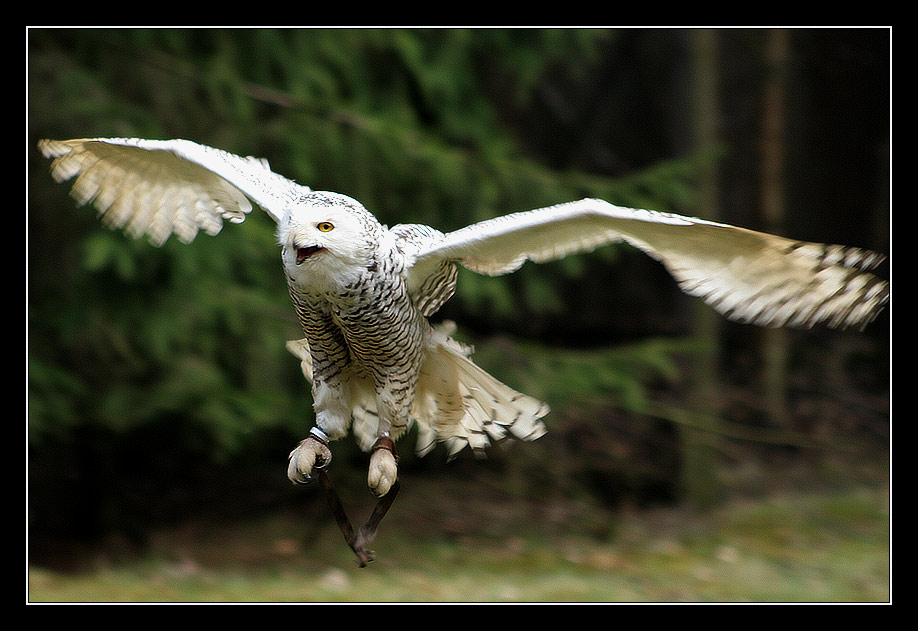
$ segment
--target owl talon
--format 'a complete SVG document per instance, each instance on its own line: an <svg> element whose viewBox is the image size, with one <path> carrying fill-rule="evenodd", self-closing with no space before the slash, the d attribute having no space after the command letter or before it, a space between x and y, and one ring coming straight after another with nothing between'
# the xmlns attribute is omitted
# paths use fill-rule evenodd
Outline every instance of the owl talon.
<svg viewBox="0 0 918 631"><path fill-rule="evenodd" d="M328 468L332 459L332 454L327 444L312 433L298 445L290 454L288 458L288 469L287 474L289 479L296 484L305 485L313 482L314 470L323 470Z"/></svg>
<svg viewBox="0 0 918 631"><path fill-rule="evenodd" d="M382 497L388 493L396 481L398 470L397 466L398 458L394 442L387 436L381 436L374 446L370 461L368 476L368 485L375 495Z"/></svg>

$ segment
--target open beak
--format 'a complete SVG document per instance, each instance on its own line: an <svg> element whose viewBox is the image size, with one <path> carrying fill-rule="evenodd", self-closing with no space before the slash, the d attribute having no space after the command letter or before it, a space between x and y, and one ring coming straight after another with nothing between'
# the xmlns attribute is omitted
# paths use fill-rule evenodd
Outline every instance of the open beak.
<svg viewBox="0 0 918 631"><path fill-rule="evenodd" d="M325 248L315 245L311 245L313 246L301 247L296 248L296 264L298 265L308 258Z"/></svg>

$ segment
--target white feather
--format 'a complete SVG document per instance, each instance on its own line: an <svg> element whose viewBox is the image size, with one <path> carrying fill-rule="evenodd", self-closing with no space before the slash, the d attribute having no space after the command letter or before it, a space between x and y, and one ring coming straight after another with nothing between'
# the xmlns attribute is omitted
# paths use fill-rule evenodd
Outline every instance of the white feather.
<svg viewBox="0 0 918 631"><path fill-rule="evenodd" d="M513 272L527 260L538 263L558 259L573 253L590 251L604 244L625 241L663 263L684 291L703 299L729 318L769 326L809 326L822 321L834 326L864 326L888 301L888 283L860 270L875 266L883 257L854 248L807 243L719 223L667 213L620 207L598 199L588 199L502 216L454 231L417 249L409 278L410 287L418 287L447 259L473 271L493 276Z"/></svg>
<svg viewBox="0 0 918 631"><path fill-rule="evenodd" d="M172 233L184 242L192 241L200 229L212 235L219 232L225 219L233 223L242 222L252 206L247 197L252 199L276 221L280 221L286 209L310 189L272 172L264 160L240 156L185 140L150 140L131 138L96 138L63 141L41 140L38 146L45 157L53 158L52 173L56 180L64 181L78 175L72 194L79 204L93 202L107 226L124 229L133 237L145 235L156 245L161 245Z"/></svg>

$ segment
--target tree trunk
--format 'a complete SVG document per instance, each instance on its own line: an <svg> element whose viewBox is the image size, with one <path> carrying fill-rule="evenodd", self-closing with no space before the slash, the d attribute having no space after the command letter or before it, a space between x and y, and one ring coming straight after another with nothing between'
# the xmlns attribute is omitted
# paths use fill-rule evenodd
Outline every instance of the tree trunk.
<svg viewBox="0 0 918 631"><path fill-rule="evenodd" d="M717 478L717 445L719 409L718 400L718 367L720 324L719 315L699 301L695 301L693 317L694 336L700 340L703 351L697 355L691 369L692 387L692 407L700 413L699 418L708 419L705 427L682 427L684 464L683 481L688 501L697 508L704 510L716 505L719 495L719 486ZM719 144L718 119L717 32L713 30L695 30L691 35L692 142L697 150L709 149ZM705 168L698 182L699 200L697 212L700 217L713 220L718 219L718 173L715 164Z"/></svg>
<svg viewBox="0 0 918 631"><path fill-rule="evenodd" d="M763 220L763 229L767 232L782 235L785 231L785 187L784 176L785 154L785 108L787 65L789 54L789 32L784 29L776 29L768 32L766 44L766 71L761 142L762 154L762 186L761 209ZM790 424L786 389L789 355L789 335L787 329L765 329L762 334L762 391L766 409L774 426L785 428Z"/></svg>

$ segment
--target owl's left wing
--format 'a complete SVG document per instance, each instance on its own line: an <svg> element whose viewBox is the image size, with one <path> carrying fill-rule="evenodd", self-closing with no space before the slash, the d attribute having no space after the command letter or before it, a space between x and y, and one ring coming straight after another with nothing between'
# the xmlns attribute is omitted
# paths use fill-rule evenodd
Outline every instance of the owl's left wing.
<svg viewBox="0 0 918 631"><path fill-rule="evenodd" d="M669 213L623 208L598 199L586 199L546 208L512 214L474 224L443 236L416 253L408 282L418 284L446 261L453 261L473 271L493 276L513 272L526 261L545 262L622 240L662 262L684 291L700 298L730 319L768 326L809 326L822 322L834 327L865 326L888 301L888 283L865 271L882 261L884 256L854 248L801 242L755 231Z"/></svg>
<svg viewBox="0 0 918 631"><path fill-rule="evenodd" d="M224 220L239 224L251 210L250 198L278 222L289 203L310 189L273 172L264 160L241 156L186 140L152 140L133 138L95 138L62 141L42 140L37 145L45 157L53 158L52 174L59 183L77 175L71 194L80 205L92 201L105 224L125 231L133 237L146 236L156 245L162 245L172 233L185 243L192 241L200 229L212 235L220 231Z"/></svg>

